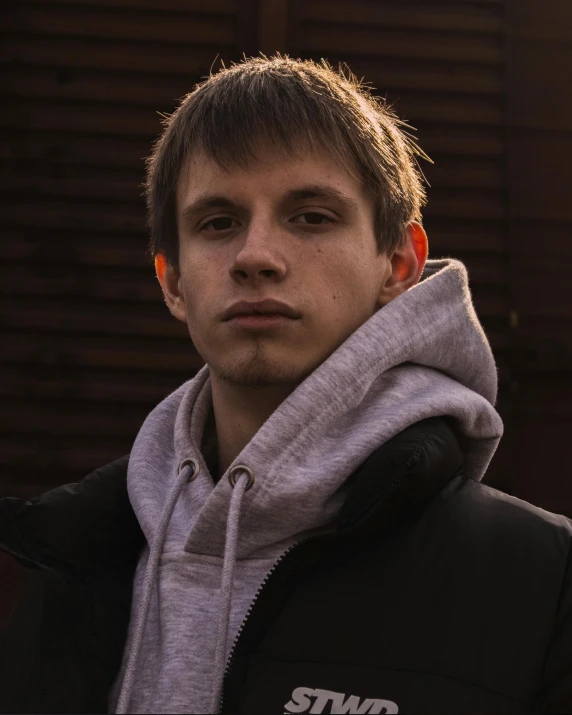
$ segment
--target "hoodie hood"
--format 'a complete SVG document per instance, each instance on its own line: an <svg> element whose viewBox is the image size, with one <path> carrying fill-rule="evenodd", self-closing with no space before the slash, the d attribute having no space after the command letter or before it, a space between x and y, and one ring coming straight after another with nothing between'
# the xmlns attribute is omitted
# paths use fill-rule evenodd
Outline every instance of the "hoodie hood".
<svg viewBox="0 0 572 715"><path fill-rule="evenodd" d="M155 407L142 425L130 455L127 477L128 496L149 546L141 604L134 618L134 634L117 712L126 712L161 555L179 551L224 558L211 713L216 712L225 661L234 564L239 559L263 559L283 552L298 539L331 523L344 505L347 479L374 451L410 426L427 418L443 415L453 417L463 442L465 477L481 481L503 434L503 423L495 408L498 382L497 370L491 348L473 306L465 265L454 258L427 260L420 282L374 313L279 405L215 485L200 449L213 404L208 364ZM228 480L236 476L236 489Z"/></svg>

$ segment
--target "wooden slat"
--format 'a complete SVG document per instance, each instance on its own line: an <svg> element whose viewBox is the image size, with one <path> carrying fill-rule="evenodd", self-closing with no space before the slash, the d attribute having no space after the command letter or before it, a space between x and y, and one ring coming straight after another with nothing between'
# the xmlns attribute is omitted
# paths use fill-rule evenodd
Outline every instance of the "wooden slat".
<svg viewBox="0 0 572 715"><path fill-rule="evenodd" d="M418 90L442 92L454 92L465 94L502 95L504 84L502 69L491 65L481 65L468 62L451 64L450 62L435 60L420 61L404 58L394 59L389 57L381 59L370 57L366 59L356 57L351 60L350 69L358 79L364 79L367 84L384 94L389 90ZM328 59L333 68L337 70L340 62L347 58L329 53Z"/></svg>
<svg viewBox="0 0 572 715"><path fill-rule="evenodd" d="M541 301L540 308L534 312L526 305L519 315L519 330L522 342L528 346L532 346L533 353L531 358L532 362L542 362L549 369L562 370L572 362L572 312L568 301L559 312L553 310L553 301L543 306Z"/></svg>
<svg viewBox="0 0 572 715"><path fill-rule="evenodd" d="M68 472L72 470L79 472L76 479L80 479L95 469L115 460L131 451L133 440L130 436L107 435L103 438L99 435L77 435L72 439L54 439L52 435L32 434L7 436L3 433L0 437L0 464L2 468L2 480L3 490L6 472L15 474L22 473L27 467L36 471L34 483L41 484L57 480L57 484L67 483L69 477L60 480L58 470L62 469Z"/></svg>
<svg viewBox="0 0 572 715"><path fill-rule="evenodd" d="M144 245L147 239L143 234L132 238L124 235L102 234L84 234L85 241L78 242L76 232L54 231L44 231L40 237L33 231L29 233L15 229L6 229L3 235L3 257L6 262L25 262L31 265L68 262L76 265L99 266L106 267L123 266L144 268L154 273L154 265L152 259L145 254Z"/></svg>
<svg viewBox="0 0 572 715"><path fill-rule="evenodd" d="M21 227L36 227L78 229L86 228L91 231L139 232L143 235L146 234L144 206L142 199L140 205L131 204L90 203L50 200L31 199L18 201L14 199L3 211L4 222Z"/></svg>
<svg viewBox="0 0 572 715"><path fill-rule="evenodd" d="M506 140L502 128L486 126L475 127L471 126L451 125L445 127L439 123L427 123L416 120L413 125L418 130L414 133L420 145L431 158L438 154L462 157L476 155L483 157L502 157L506 149Z"/></svg>
<svg viewBox="0 0 572 715"><path fill-rule="evenodd" d="M157 112L130 106L122 106L112 107L108 105L95 104L56 103L37 103L22 99L16 104L0 108L0 128L32 129L80 132L90 134L104 134L153 137L158 135L162 128Z"/></svg>
<svg viewBox="0 0 572 715"><path fill-rule="evenodd" d="M569 411L562 415L562 405L569 405L572 401L572 390L569 382L550 396L550 403L542 405L538 414L534 398L526 405L524 400L520 400L518 410L527 416L520 419L517 438L520 449L516 451L513 468L517 474L514 492L517 497L544 509L568 515L572 519L572 484L569 478L567 469L562 466L567 454L571 417Z"/></svg>
<svg viewBox="0 0 572 715"><path fill-rule="evenodd" d="M500 37L493 35L473 36L475 35L446 32L431 32L381 26L372 27L337 25L328 23L326 18L312 22L308 21L299 27L298 48L305 56L309 55L313 57L328 56L330 52L345 55L351 68L351 58L366 55L400 57L435 60L462 61L489 64L500 64L502 60L502 41Z"/></svg>
<svg viewBox="0 0 572 715"><path fill-rule="evenodd" d="M504 255L496 253L474 252L467 252L466 254L462 253L456 257L464 263L467 269L471 286L482 285L492 285L504 287L508 284L508 269Z"/></svg>
<svg viewBox="0 0 572 715"><path fill-rule="evenodd" d="M506 286L481 286L477 284L471 287L474 306L480 320L484 321L489 317L496 317L504 319L508 315L510 308L510 297L507 292Z"/></svg>
<svg viewBox="0 0 572 715"><path fill-rule="evenodd" d="M508 383L509 378L509 374L508 355L507 355L509 340L507 328L507 321L505 316L489 316L479 315L479 319L482 325L495 357L499 371L498 375L499 385Z"/></svg>
<svg viewBox="0 0 572 715"><path fill-rule="evenodd" d="M109 301L133 301L156 304L163 299L160 285L150 268L144 269L83 267L70 264L41 264L15 265L6 263L0 266L0 295L5 297L28 296L41 296L53 298L66 297L70 299L83 298L104 302Z"/></svg>
<svg viewBox="0 0 572 715"><path fill-rule="evenodd" d="M258 35L257 42L259 51L266 56L270 56L278 52L283 53L288 50L288 40L287 33L288 25L290 0L264 0L258 3L257 12Z"/></svg>
<svg viewBox="0 0 572 715"><path fill-rule="evenodd" d="M533 220L539 223L546 219L565 222L572 220L572 183L570 177L570 167L572 163L572 133L520 131L513 131L510 141L511 155L509 169L511 192L511 215L514 220L518 220L524 225L529 221ZM536 251L534 239L529 245L533 247L529 261L533 261ZM572 91L568 90L569 104L572 109ZM569 115L572 128L572 110Z"/></svg>
<svg viewBox="0 0 572 715"><path fill-rule="evenodd" d="M127 103L154 110L157 106L176 106L180 98L192 91L198 78L182 75L174 76L153 74L118 72L99 72L87 69L31 67L12 67L3 83L3 94L13 97L34 98L90 102Z"/></svg>
<svg viewBox="0 0 572 715"><path fill-rule="evenodd" d="M180 374L146 374L144 378L130 370L110 369L97 371L76 366L42 366L34 371L28 366L4 365L0 377L0 397L12 399L69 400L84 400L91 403L130 403L157 404L180 386L183 381Z"/></svg>
<svg viewBox="0 0 572 715"><path fill-rule="evenodd" d="M323 22L325 18L330 22L346 25L377 25L389 28L397 28L460 33L482 33L498 35L503 31L502 4L476 3L441 3L437 6L433 3L420 3L355 2L349 3L345 0L307 0L300 4L300 21Z"/></svg>
<svg viewBox="0 0 572 715"><path fill-rule="evenodd" d="M49 197L47 196L99 200L105 199L115 202L132 202L139 205L142 200L144 173L143 160L139 172L116 168L82 167L75 165L65 165L58 163L14 161L4 163L5 173L0 174L0 190L15 196L21 195Z"/></svg>
<svg viewBox="0 0 572 715"><path fill-rule="evenodd" d="M149 272L154 272L153 260L146 255L144 245L147 239L143 234L132 238L124 235L104 234L84 234L84 241L78 243L75 231L67 233L61 230L45 231L39 236L33 231L28 235L25 230L7 229L3 233L3 257L6 262L25 262L31 265L68 262L77 265L98 266L107 267L122 266L146 268Z"/></svg>
<svg viewBox="0 0 572 715"><path fill-rule="evenodd" d="M572 224L568 223L563 231L559 234L559 225L545 227L537 231L535 236L531 236L532 232L531 227L522 229L522 239L527 241L524 245L529 250L523 250L515 255L513 262L513 269L516 274L513 291L518 306L523 315L540 318L572 319L572 301L570 295L570 284L567 266L570 265L570 247L562 245L568 242L571 232ZM554 337L564 336L559 330ZM566 241L560 240L559 235L566 237ZM560 329L563 333L565 328L562 324Z"/></svg>
<svg viewBox="0 0 572 715"><path fill-rule="evenodd" d="M105 369L120 370L129 370L139 374L148 372L168 374L187 374L189 370L197 371L204 363L196 351L188 334L179 336L161 336L160 341L153 335L135 336L121 333L89 336L79 333L69 333L61 332L51 335L41 331L40 325L35 332L23 332L17 328L12 332L4 331L3 339L0 343L0 364L7 365L40 366L44 368L53 365L76 366L93 370ZM165 320L169 321L169 316L165 316Z"/></svg>
<svg viewBox="0 0 572 715"><path fill-rule="evenodd" d="M3 41L3 50L0 63L7 64L21 63L31 65L78 69L89 68L101 71L128 71L161 74L169 73L187 77L194 82L199 81L200 76L208 73L214 62L213 73L222 67L221 60L227 68L232 59L240 59L234 44L229 47L218 41L211 46L194 46L190 44L172 45L164 43L156 45L149 42L101 41L85 39L42 37L18 37L9 34Z"/></svg>
<svg viewBox="0 0 572 715"><path fill-rule="evenodd" d="M4 299L0 305L0 319L5 329L30 329L40 331L66 332L75 331L92 334L109 335L153 336L160 339L170 337L182 337L188 334L187 327L171 315L166 305L108 303L100 301L91 304L77 301L71 302L67 299L29 297L20 299L16 304Z"/></svg>
<svg viewBox="0 0 572 715"><path fill-rule="evenodd" d="M439 216L466 219L466 218L503 220L506 216L506 208L503 196L498 192L490 191L443 189L432 188L428 190L429 200L423 212L426 217Z"/></svg>
<svg viewBox="0 0 572 715"><path fill-rule="evenodd" d="M551 41L552 43L561 42L570 43L572 23L572 5L566 0L560 0L552 1L543 6L543 12L538 12L539 7L536 0L519 0L519 3L511 3L506 6L509 13L511 36L539 39Z"/></svg>
<svg viewBox="0 0 572 715"><path fill-rule="evenodd" d="M11 13L6 19L5 30L13 36L17 34L33 34L45 36L139 41L199 46L219 44L223 46L237 45L238 40L234 15L220 14L216 17L188 12L169 14L159 11L84 7L68 5L26 3L19 8L19 12Z"/></svg>
<svg viewBox="0 0 572 715"><path fill-rule="evenodd" d="M77 435L92 435L104 438L108 436L129 436L134 439L149 411L154 407L154 403L139 403L135 405L125 402L106 405L91 402L88 409L82 409L82 403L68 399L42 400L28 396L24 399L3 397L0 403L0 423L4 435L31 434L43 434L61 440L72 441Z"/></svg>
<svg viewBox="0 0 572 715"><path fill-rule="evenodd" d="M406 121L419 122L431 122L453 124L467 124L496 126L500 127L504 125L504 111L501 98L484 95L468 95L418 92L412 93L401 92L393 104L400 118Z"/></svg>
<svg viewBox="0 0 572 715"><path fill-rule="evenodd" d="M144 9L157 10L164 12L175 11L190 12L200 14L219 14L224 15L237 14L239 9L238 0L209 0L208 5L202 0L57 0L58 5L65 6L65 5L82 6L89 8L115 10L119 8L129 8L136 11ZM21 5L44 5L53 6L55 0L20 0Z"/></svg>
<svg viewBox="0 0 572 715"><path fill-rule="evenodd" d="M433 253L444 253L455 256L463 252L466 257L470 252L483 252L503 254L506 252L506 231L500 222L486 222L482 221L464 222L460 220L444 217L429 217L423 220L425 229L428 234L430 257L433 257Z"/></svg>
<svg viewBox="0 0 572 715"><path fill-rule="evenodd" d="M511 64L519 68L511 73L510 95L507 102L508 123L512 134L516 128L526 128L551 132L549 138L556 138L560 132L563 139L569 138L572 127L572 111L566 108L571 106L572 66L572 21L560 31L568 34L568 40L547 39L542 40L521 37L511 32L510 47ZM529 153L525 147L517 147L515 157L521 156L528 158ZM552 2L551 10L553 14L557 6ZM560 9L570 3L560 2ZM544 19L552 13L542 14Z"/></svg>
<svg viewBox="0 0 572 715"><path fill-rule="evenodd" d="M432 187L493 190L503 191L506 184L506 169L503 162L497 158L481 157L476 156L460 161L456 157L446 156L431 156L435 163L432 165L425 161L421 161L422 171Z"/></svg>
<svg viewBox="0 0 572 715"><path fill-rule="evenodd" d="M151 137L118 137L44 131L40 129L30 132L20 127L11 129L10 134L4 133L0 136L0 158L5 159L44 161L92 166L119 167L140 170L144 165L144 158L151 153Z"/></svg>
<svg viewBox="0 0 572 715"><path fill-rule="evenodd" d="M538 373L560 375L564 376L572 372L572 341L570 337L570 325L572 321L570 317L557 319L550 315L554 333L549 336L536 334L530 330L522 330L514 341L514 346L511 358L514 373L523 383L527 383L531 374Z"/></svg>

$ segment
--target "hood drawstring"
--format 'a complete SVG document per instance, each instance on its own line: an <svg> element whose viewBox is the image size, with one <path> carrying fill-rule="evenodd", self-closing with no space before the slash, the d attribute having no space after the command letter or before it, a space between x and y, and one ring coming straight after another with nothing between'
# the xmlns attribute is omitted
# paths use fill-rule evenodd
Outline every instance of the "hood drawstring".
<svg viewBox="0 0 572 715"><path fill-rule="evenodd" d="M232 590L238 538L238 527L243 496L255 481L252 471L244 465L236 465L229 471L229 480L233 488L228 513L224 557L222 573L220 607L213 679L213 689L210 712L216 714L219 708L225 664L229 622L230 618ZM117 715L126 713L131 696L138 657L140 652L151 601L152 590L157 578L158 566L169 522L178 498L185 483L191 482L198 476L199 466L196 460L186 458L178 466L178 478L164 507L152 545L142 587L142 599L134 629L132 643L116 710ZM236 471L245 470L247 479L239 477L237 490Z"/></svg>
<svg viewBox="0 0 572 715"><path fill-rule="evenodd" d="M228 512L223 566L221 584L221 590L219 619L213 678L213 695L211 703L210 713L215 714L219 712L220 700L222 688L225 664L229 622L230 618L232 589L238 538L238 527L242 500L245 493L252 486L254 479L252 471L244 465L237 465L229 472L229 480L233 488ZM237 470L243 470L247 472L248 479L239 478L238 488L236 482L235 474Z"/></svg>

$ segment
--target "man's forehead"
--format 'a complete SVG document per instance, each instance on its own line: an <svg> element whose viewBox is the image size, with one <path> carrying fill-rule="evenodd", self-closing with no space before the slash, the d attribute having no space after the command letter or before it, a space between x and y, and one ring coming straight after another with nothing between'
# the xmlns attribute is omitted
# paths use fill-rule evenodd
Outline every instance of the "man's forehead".
<svg viewBox="0 0 572 715"><path fill-rule="evenodd" d="M287 170L290 165L303 164L309 167L316 163L324 164L324 160L330 164L336 164L333 156L329 153L296 147L294 153L289 153L285 149L267 145L257 145L256 152L242 157L232 157L219 163L211 156L201 151L194 151L186 157L181 167L183 173L206 171L211 174L224 176L239 173L257 173L266 168L271 169L277 167Z"/></svg>
<svg viewBox="0 0 572 715"><path fill-rule="evenodd" d="M220 189L224 186L231 190L236 188L235 177L252 173L258 177L262 166L267 165L271 170L275 169L278 176L285 179L283 187L284 196L290 199L315 198L326 198L344 200L355 203L368 198L364 183L354 172L350 173L347 169L334 160L332 156L317 152L305 153L301 152L293 157L281 152L269 150L265 153L261 150L256 156L255 160L243 166L227 165L226 169L218 164L213 158L197 151L187 157L181 168L177 185L178 199L191 198L196 199L209 193L220 193L213 190L209 192L207 186ZM329 163L328 174L338 174L330 180L324 176L323 163L324 159ZM295 170L295 165L302 163L306 166L303 174ZM317 163L322 164L312 172L312 166Z"/></svg>

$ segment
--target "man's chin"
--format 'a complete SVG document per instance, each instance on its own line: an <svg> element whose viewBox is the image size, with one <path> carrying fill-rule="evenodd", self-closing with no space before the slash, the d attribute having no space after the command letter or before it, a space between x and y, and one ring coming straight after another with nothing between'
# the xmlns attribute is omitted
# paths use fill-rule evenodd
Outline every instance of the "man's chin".
<svg viewBox="0 0 572 715"><path fill-rule="evenodd" d="M219 382L235 388L260 388L284 386L295 386L304 380L307 375L303 369L295 368L292 364L274 360L253 358L249 360L235 362L232 364L218 365L214 368L209 366L212 374Z"/></svg>

